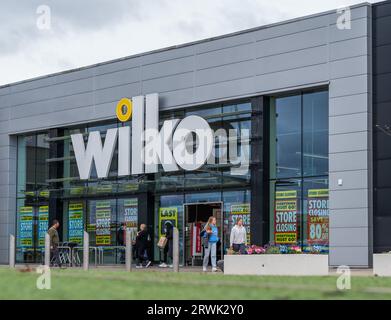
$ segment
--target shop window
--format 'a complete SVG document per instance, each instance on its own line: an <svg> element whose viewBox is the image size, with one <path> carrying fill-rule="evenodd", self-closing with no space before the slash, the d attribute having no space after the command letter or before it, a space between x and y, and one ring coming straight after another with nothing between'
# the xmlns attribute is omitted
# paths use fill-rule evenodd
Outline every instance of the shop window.
<svg viewBox="0 0 391 320"><path fill-rule="evenodd" d="M278 97L271 100L270 115L270 243L283 246L300 245L304 251L319 253L327 253L329 241L328 235L329 229L328 190L328 91L305 92L285 97Z"/></svg>

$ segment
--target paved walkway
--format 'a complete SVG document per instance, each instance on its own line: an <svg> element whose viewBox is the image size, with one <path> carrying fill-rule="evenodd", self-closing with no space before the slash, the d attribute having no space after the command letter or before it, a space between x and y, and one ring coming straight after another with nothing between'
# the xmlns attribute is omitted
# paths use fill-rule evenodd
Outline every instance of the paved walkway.
<svg viewBox="0 0 391 320"><path fill-rule="evenodd" d="M172 268L160 268L156 265L148 268L137 269L134 265L131 272L172 272ZM91 270L98 270L117 271L124 270L126 266L122 265L107 265L95 267L93 265L89 265ZM352 268L351 271L352 276L373 276L373 269L368 269ZM201 273L203 268L198 266L196 267L187 266L180 268L180 272L188 272ZM40 265L34 265L30 264L30 265L19 264L15 267L18 269L34 269ZM339 276L336 268L330 268L329 275L332 276ZM0 265L0 267L5 268L9 267L6 265ZM79 266L73 269L81 269ZM210 273L211 269L209 266L208 270ZM216 272L221 274L221 271Z"/></svg>

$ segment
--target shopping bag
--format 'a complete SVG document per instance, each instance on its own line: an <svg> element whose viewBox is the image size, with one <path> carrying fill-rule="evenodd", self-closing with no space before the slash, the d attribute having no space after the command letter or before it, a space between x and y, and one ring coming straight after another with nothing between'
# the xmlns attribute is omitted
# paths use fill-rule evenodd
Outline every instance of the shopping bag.
<svg viewBox="0 0 391 320"><path fill-rule="evenodd" d="M162 249L164 249L167 244L167 240L166 236L161 236L157 244L158 247Z"/></svg>

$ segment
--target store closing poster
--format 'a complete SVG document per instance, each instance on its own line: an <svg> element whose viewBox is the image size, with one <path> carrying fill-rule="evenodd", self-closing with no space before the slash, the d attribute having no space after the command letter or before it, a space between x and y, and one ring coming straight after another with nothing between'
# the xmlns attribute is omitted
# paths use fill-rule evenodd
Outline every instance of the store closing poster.
<svg viewBox="0 0 391 320"><path fill-rule="evenodd" d="M282 191L276 192L275 211L274 224L275 230L275 244L296 244L298 240L298 222L297 211L298 205L297 192L295 189L290 191Z"/></svg>

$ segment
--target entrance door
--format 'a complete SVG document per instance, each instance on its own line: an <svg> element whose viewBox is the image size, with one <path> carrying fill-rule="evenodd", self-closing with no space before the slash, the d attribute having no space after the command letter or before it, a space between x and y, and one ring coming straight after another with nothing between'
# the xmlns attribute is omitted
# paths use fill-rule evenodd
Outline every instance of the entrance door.
<svg viewBox="0 0 391 320"><path fill-rule="evenodd" d="M219 230L220 244L217 248L217 258L223 258L223 249L222 245L223 233L223 217L222 210L223 206L222 202L215 202L211 203L204 203L184 204L184 237L183 235L184 243L184 248L183 252L185 265L202 265L203 253L203 249L201 243L201 239L199 235L210 217L212 216L216 217L217 222L217 226Z"/></svg>

